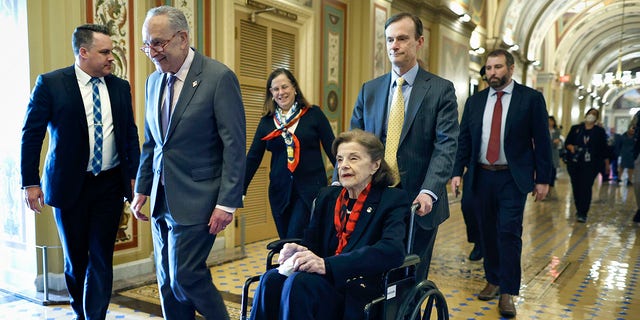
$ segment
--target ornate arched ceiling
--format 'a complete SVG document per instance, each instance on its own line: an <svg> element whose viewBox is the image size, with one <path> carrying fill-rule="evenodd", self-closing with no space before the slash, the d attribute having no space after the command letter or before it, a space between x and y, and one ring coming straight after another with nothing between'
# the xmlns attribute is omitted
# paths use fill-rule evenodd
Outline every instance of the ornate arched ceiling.
<svg viewBox="0 0 640 320"><path fill-rule="evenodd" d="M519 55L531 61L542 60L544 71L562 75L570 75L572 80L579 84L589 85L593 73L616 72L619 53L621 48L623 70L640 71L640 0L624 0L624 11L623 0L513 0L502 6L505 9L500 29L503 42L508 45L519 44Z"/></svg>

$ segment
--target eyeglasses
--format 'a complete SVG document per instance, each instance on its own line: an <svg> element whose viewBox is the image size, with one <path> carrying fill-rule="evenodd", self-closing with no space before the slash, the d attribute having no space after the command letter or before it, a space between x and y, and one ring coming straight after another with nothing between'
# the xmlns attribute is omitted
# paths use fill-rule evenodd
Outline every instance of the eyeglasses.
<svg viewBox="0 0 640 320"><path fill-rule="evenodd" d="M174 37L182 31L177 31L169 40L163 41L155 41L151 44L144 43L140 50L146 54L149 54L152 50L158 53L163 53L166 47Z"/></svg>

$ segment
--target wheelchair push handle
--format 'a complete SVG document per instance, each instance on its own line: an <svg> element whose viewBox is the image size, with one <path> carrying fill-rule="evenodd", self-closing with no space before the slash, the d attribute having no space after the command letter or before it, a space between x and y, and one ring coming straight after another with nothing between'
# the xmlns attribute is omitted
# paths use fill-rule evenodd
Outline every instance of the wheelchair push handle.
<svg viewBox="0 0 640 320"><path fill-rule="evenodd" d="M415 203L411 205L411 209L409 227L409 231L407 241L407 254L411 254L412 252L412 246L414 234L414 230L415 218L416 211L420 208L420 204L419 203Z"/></svg>

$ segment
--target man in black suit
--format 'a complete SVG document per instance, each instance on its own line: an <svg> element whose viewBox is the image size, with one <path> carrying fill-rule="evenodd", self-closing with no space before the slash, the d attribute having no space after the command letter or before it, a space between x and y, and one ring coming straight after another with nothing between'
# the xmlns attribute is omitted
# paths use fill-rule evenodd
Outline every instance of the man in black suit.
<svg viewBox="0 0 640 320"><path fill-rule="evenodd" d="M417 51L424 44L423 27L421 20L415 15L408 13L400 13L388 19L385 25L385 31L388 54L392 65L392 72L372 80L363 84L353 111L350 128L359 128L373 133L385 143L386 152L385 159L391 166L396 176L397 186L407 191L415 203L420 203L413 247L414 252L420 256L421 262L418 268L416 280L421 281L427 277L438 226L449 217L449 210L446 186L450 176L456 152L459 129L455 90L451 82L436 76L420 68L417 62ZM394 106L397 100L403 118L396 121Z"/></svg>
<svg viewBox="0 0 640 320"><path fill-rule="evenodd" d="M113 274L112 270L114 245L125 198L132 200L132 190L140 155L138 135L133 116L129 83L111 74L114 58L112 53L113 47L107 26L89 24L76 27L72 37L72 44L75 57L75 65L38 76L28 107L22 134L21 160L22 183L28 208L39 214L44 203L52 206L63 250L65 262L65 278L70 297L72 307L78 319L105 319L111 293ZM40 152L47 127L49 134L49 144L41 188L39 174Z"/></svg>
<svg viewBox="0 0 640 320"><path fill-rule="evenodd" d="M453 172L452 187L459 186L464 167L469 168L465 183L471 186L475 210L480 226L483 244L484 267L487 284L477 297L481 300L490 300L500 294L499 311L504 317L513 317L517 313L511 296L519 294L521 274L520 260L522 248L522 222L527 193L531 191L537 201L544 199L548 191L551 177L551 148L546 105L541 93L519 84L511 79L514 69L514 58L507 50L495 50L488 55L485 67L490 87L472 96L467 100L462 118L458 152Z"/></svg>

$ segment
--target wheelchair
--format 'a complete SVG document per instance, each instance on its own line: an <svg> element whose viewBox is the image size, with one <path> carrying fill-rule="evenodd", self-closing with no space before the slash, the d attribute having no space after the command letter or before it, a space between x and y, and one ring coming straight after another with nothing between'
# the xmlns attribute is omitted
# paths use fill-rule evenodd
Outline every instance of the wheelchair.
<svg viewBox="0 0 640 320"><path fill-rule="evenodd" d="M416 284L415 277L415 271L420 260L416 254L408 254L401 266L387 271L381 275L384 291L376 298L364 306L365 320L402 320L431 319L433 313L440 320L449 320L448 308L445 297L433 282L429 280L424 280ZM269 243L266 247L268 251L266 259L266 270L277 268L278 264L273 262L275 257L286 243L294 242L299 244L303 239L281 239ZM246 280L242 290L240 320L248 319L249 292L253 284L259 282L261 275L251 276ZM415 212L420 205L414 204L411 209L407 246L407 253L410 253L413 238L414 220ZM422 307L426 301L424 311Z"/></svg>

